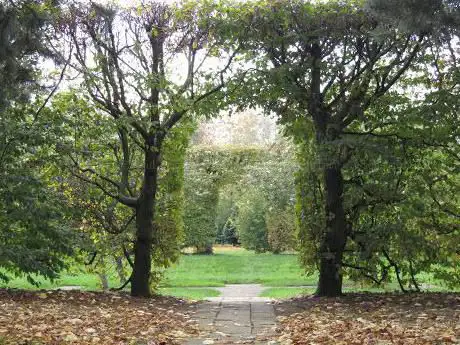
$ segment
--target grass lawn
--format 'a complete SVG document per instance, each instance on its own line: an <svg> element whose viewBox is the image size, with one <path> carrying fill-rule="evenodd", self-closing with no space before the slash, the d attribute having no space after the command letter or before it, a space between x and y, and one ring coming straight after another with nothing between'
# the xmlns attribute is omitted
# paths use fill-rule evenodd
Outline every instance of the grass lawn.
<svg viewBox="0 0 460 345"><path fill-rule="evenodd" d="M180 260L166 271L161 287L218 287L226 284L251 283L259 283L268 286L295 286L316 284L316 276L305 276L295 254L283 254L275 255L270 253L258 254L244 249L227 246L216 246L214 255L199 255L185 254L181 256ZM60 286L80 286L86 290L92 290L99 289L100 281L96 274L87 273L82 270L71 273L62 273L60 279L53 283L43 279L37 278L41 283L40 288L51 289ZM34 287L23 278L16 278L9 283L8 287L33 289ZM119 283L115 273L110 273L108 278L110 287L117 287Z"/></svg>
<svg viewBox="0 0 460 345"><path fill-rule="evenodd" d="M287 298L296 296L303 293L310 294L314 292L314 288L304 286L315 286L317 281L317 275L305 276L295 254L283 254L275 255L270 253L258 254L244 249L228 246L216 246L214 255L202 255L184 254L177 263L167 270L159 290L159 294L194 299L218 296L219 292L211 287L218 287L227 284L256 283L262 284L270 288L264 291L262 296L276 298ZM73 273L65 272L61 275L60 279L53 283L41 278L36 279L41 282L40 289L52 289L61 286L79 286L83 290L100 290L100 281L96 274L86 273L83 268L75 267ZM358 286L346 281L344 291L368 291L373 292L392 291L400 289L396 283L386 284L385 289ZM22 278L16 278L9 282L8 287L26 289L38 289ZM445 291L436 284L428 275L420 277L423 282L432 285L431 291ZM115 272L110 272L109 277L109 287L118 287L119 283ZM197 289L200 287L208 287L208 289ZM0 283L0 288L7 285Z"/></svg>
<svg viewBox="0 0 460 345"><path fill-rule="evenodd" d="M261 293L260 297L268 297L277 299L281 299L290 298L302 295L309 295L314 293L315 292L315 288L311 288L291 287L293 288L285 287L273 287L275 288L270 288L266 289Z"/></svg>
<svg viewBox="0 0 460 345"><path fill-rule="evenodd" d="M33 290L40 289L54 289L63 286L79 286L83 290L99 290L101 286L100 280L96 274L81 272L77 272L73 273L63 272L58 280L52 282L41 277L34 277L34 279L40 283L39 288L31 284L23 277L14 278L7 284L0 281L0 288L9 287L7 288L29 289ZM116 287L120 285L115 275L109 275L109 283L110 287Z"/></svg>
<svg viewBox="0 0 460 345"><path fill-rule="evenodd" d="M278 299L283 299L301 296L304 295L311 295L317 290L313 287L273 287L264 290L261 295L261 297L268 297ZM345 293L354 293L363 292L380 293L385 292L390 293L395 292L399 292L399 286L395 283L389 283L383 287L372 287L348 286L344 286L343 291ZM445 288L439 287L430 288L430 292L449 292L449 290Z"/></svg>
<svg viewBox="0 0 460 345"><path fill-rule="evenodd" d="M293 286L312 285L316 284L317 276L305 276L298 262L297 255L293 254L282 254L276 255L269 253L259 254L239 248L219 246L215 248L214 255L183 255L179 263L169 269L162 284L166 287L207 286L223 286L227 284L257 283L269 286Z"/></svg>
<svg viewBox="0 0 460 345"><path fill-rule="evenodd" d="M188 299L199 300L203 299L207 297L217 297L221 294L218 290L210 288L184 288L178 287L180 288L159 288L159 294L166 296L171 296Z"/></svg>

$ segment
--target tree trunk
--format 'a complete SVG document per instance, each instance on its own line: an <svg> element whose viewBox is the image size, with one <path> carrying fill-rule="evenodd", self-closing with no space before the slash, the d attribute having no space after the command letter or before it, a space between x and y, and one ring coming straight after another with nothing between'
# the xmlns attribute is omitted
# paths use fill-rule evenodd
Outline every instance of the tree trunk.
<svg viewBox="0 0 460 345"><path fill-rule="evenodd" d="M212 243L206 243L208 244L197 246L196 249L196 254L211 255L213 254L213 247Z"/></svg>
<svg viewBox="0 0 460 345"><path fill-rule="evenodd" d="M105 268L104 256L102 255L101 254L99 264L101 268L97 274L100 280L102 289L105 291L106 290L108 290L109 286L108 280Z"/></svg>
<svg viewBox="0 0 460 345"><path fill-rule="evenodd" d="M316 294L320 296L340 296L342 293L342 280L341 265L343 253L346 242L346 223L343 205L343 179L340 167L327 167L324 172L326 195L326 232L320 247L320 272L318 285Z"/></svg>
<svg viewBox="0 0 460 345"><path fill-rule="evenodd" d="M342 294L342 282L341 263L346 240L346 224L343 206L343 179L341 169L341 162L336 160L334 153L332 157L329 155L323 159L324 169L324 179L326 203L325 206L325 213L326 217L325 232L320 245L320 275L316 294L320 296L338 296ZM331 143L338 138L339 134L336 129L341 127L333 123L332 117L329 111L325 105L323 95L321 89L322 82L321 77L321 65L322 55L321 46L318 39L311 47L312 66L311 73L310 98L308 106L310 115L311 115L315 125L316 139L318 146L333 149L337 146Z"/></svg>
<svg viewBox="0 0 460 345"><path fill-rule="evenodd" d="M120 284L124 284L125 283L127 279L125 273L123 265L123 260L121 256L115 256L115 260L117 273L119 277L120 283Z"/></svg>
<svg viewBox="0 0 460 345"><path fill-rule="evenodd" d="M145 164L143 184L136 211L136 238L134 246L134 265L131 284L131 295L139 297L151 297L150 286L150 279L152 248L154 229L154 223L157 183L159 163L159 148L148 146L145 153Z"/></svg>
<svg viewBox="0 0 460 345"><path fill-rule="evenodd" d="M99 278L101 282L101 286L104 291L107 290L108 290L109 287L107 275L103 272L104 273L98 273Z"/></svg>
<svg viewBox="0 0 460 345"><path fill-rule="evenodd" d="M213 254L213 245L212 243L208 243L206 246L205 250L205 254L209 255Z"/></svg>

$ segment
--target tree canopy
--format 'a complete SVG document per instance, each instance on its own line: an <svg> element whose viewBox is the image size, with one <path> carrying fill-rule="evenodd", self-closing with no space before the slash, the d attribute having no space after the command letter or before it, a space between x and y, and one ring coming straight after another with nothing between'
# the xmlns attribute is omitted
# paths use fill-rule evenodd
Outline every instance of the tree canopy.
<svg viewBox="0 0 460 345"><path fill-rule="evenodd" d="M37 273L53 279L69 258L87 251L91 257L125 259L130 270L131 295L149 297L163 270L178 258L182 246L194 246L203 252L225 233L255 251L296 249L307 271L319 270L318 295L340 296L343 276L380 284L395 278L403 291L420 290L416 275L426 271L456 287L460 282L458 266L460 155L459 87L460 71L458 66L460 9L456 0L410 1L311 1L295 0L242 2L222 1L187 1L170 4L151 2L125 7L75 2L21 1L0 3L0 265L8 274ZM237 132L244 145L238 148L219 149L190 144L200 121L248 108L274 117L292 145L258 149L248 146L256 132L245 131L251 122L240 121ZM53 60L59 68L54 73L57 83L51 86L43 82Z"/></svg>

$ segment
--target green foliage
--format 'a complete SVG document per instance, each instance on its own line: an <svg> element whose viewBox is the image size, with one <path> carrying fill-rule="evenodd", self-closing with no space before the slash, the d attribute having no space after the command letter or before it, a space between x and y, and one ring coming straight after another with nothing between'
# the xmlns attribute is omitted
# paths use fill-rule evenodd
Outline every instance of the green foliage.
<svg viewBox="0 0 460 345"><path fill-rule="evenodd" d="M200 249L204 249L216 241L235 244L239 241L246 248L262 252L270 249L266 224L266 218L270 216L272 237L275 251L294 249L295 223L292 218L294 197L293 176L296 166L292 161L288 145L279 142L272 150L230 147L222 148L213 148L197 147L190 150L186 166L186 202L185 217L186 235L185 246L194 246ZM284 235L277 237L274 232L281 230ZM274 221L279 213L283 221Z"/></svg>
<svg viewBox="0 0 460 345"><path fill-rule="evenodd" d="M15 276L26 276L29 281L36 284L36 274L52 279L57 278L59 271L66 266L68 258L81 243L72 230L71 211L63 204L64 196L53 182L48 172L50 167L47 160L50 150L48 132L38 118L38 109L43 105L38 84L38 60L51 55L43 41L48 26L51 12L55 11L58 7L51 8L51 2L39 1L14 1L0 2L0 200L0 266L7 269L6 273L0 273L0 280L9 280L12 272ZM34 91L34 102L24 105Z"/></svg>
<svg viewBox="0 0 460 345"><path fill-rule="evenodd" d="M222 188L219 195L219 200L217 205L216 218L215 222L216 226L217 234L217 243L224 244L231 244L235 245L239 243L238 235L236 226L235 219L237 212L235 201L235 193L231 185L227 185Z"/></svg>
<svg viewBox="0 0 460 345"><path fill-rule="evenodd" d="M0 95L0 111L4 111L6 107L14 101L26 101L33 90L38 91L37 83L38 69L37 62L44 56L49 56L50 54L44 42L45 33L48 27L51 12L58 8L54 6L47 6L56 2L40 1L14 0L10 1L4 1L0 3Z"/></svg>
<svg viewBox="0 0 460 345"><path fill-rule="evenodd" d="M248 218L241 222L242 227L236 226L240 234L247 232L252 233L250 242L242 241L243 246L247 245L255 250L254 241L259 243L258 247L278 253L282 251L295 249L295 241L297 229L294 214L294 201L295 197L294 180L294 174L298 168L292 156L292 149L288 141L280 140L272 146L271 151L266 153L265 159L249 167L239 183L238 219L250 217L255 217L253 226L248 226ZM263 217L263 221L257 223L259 216ZM254 212L252 216L248 213Z"/></svg>
<svg viewBox="0 0 460 345"><path fill-rule="evenodd" d="M267 228L265 218L265 214L266 208L265 201L258 192L257 190L250 190L245 193L244 198L240 199L238 203L238 214L236 220L236 225L238 230L240 242L244 248L251 250L255 250L256 253L261 253L269 250Z"/></svg>
<svg viewBox="0 0 460 345"><path fill-rule="evenodd" d="M414 32L422 32L425 34L444 35L448 29L459 29L460 17L460 9L455 0L428 0L421 2L416 2L409 0L397 1L389 0L368 0L366 6L371 13L380 18L385 18L385 21L390 23L405 31Z"/></svg>
<svg viewBox="0 0 460 345"><path fill-rule="evenodd" d="M246 167L256 161L260 159L263 154L262 150L254 148L240 148L236 147L224 148L197 147L193 147L188 151L186 159L185 186L185 205L186 205L184 217L185 229L185 237L184 246L192 246L197 248L198 252L202 252L216 241L217 235L216 225L217 209L219 202L219 189L227 184L235 183Z"/></svg>
<svg viewBox="0 0 460 345"><path fill-rule="evenodd" d="M117 125L95 109L82 97L78 97L78 92L61 93L56 96L51 109L47 112L48 120L53 122L52 128L56 141L55 162L56 172L63 176L61 185L67 197L67 203L80 212L82 219L81 230L92 240L86 249L91 252L97 252L98 259L88 268L92 271L107 272L106 264L115 257L125 257L125 252L131 253L136 230L133 211L110 197L96 185L87 182L81 179L81 169L95 169L109 179L116 180L121 173L120 156L122 149L122 144L111 135L117 131ZM170 131L163 145L163 161L159 171L157 198L155 217L155 230L153 234L152 267L151 285L157 287L165 268L177 260L184 233L183 227L184 193L183 189L185 152L194 126L185 121ZM142 170L137 168L142 166L143 155L134 151L130 154L132 170L130 174L129 189L134 191L142 185ZM79 162L80 170L75 170L75 159ZM93 120L99 126L91 126ZM110 190L110 183L105 186Z"/></svg>
<svg viewBox="0 0 460 345"><path fill-rule="evenodd" d="M350 239L344 254L344 273L354 280L379 284L386 281L397 280L403 290L420 288L416 277L428 272L443 280L451 288L458 286L458 270L455 261L459 259L455 247L459 237L457 222L460 202L458 198L459 182L457 137L458 129L454 115L441 104L442 111L436 118L436 124L432 123L433 111L437 112L437 107L428 110L426 101L430 105L434 97L445 97L437 92L427 96L426 100L416 103L394 93L382 98L368 114L368 128L380 128L370 134L350 134L342 139L355 148L354 154L343 168L345 179L344 203L348 221ZM305 145L299 152L299 158L309 157L298 176L298 208L300 226L301 252L302 261L306 267L313 267L318 260L317 254L326 217L321 206L323 202L321 172L316 145L311 142L309 146ZM358 127L352 132L360 133ZM384 121L379 117L385 113Z"/></svg>
<svg viewBox="0 0 460 345"><path fill-rule="evenodd" d="M283 210L275 210L277 211L266 214L266 223L269 247L272 252L276 254L296 248L296 219L294 211L292 207L290 207Z"/></svg>
<svg viewBox="0 0 460 345"><path fill-rule="evenodd" d="M72 229L71 212L64 202L64 195L53 185L47 172L47 160L49 148L46 135L41 124L33 119L33 108L19 105L0 113L0 246L0 266L7 269L8 274L0 273L0 279L6 280L10 278L9 273L19 276L25 275L30 282L36 282L33 275L38 274L50 279L57 278L58 272L65 267L67 259L80 244Z"/></svg>
<svg viewBox="0 0 460 345"><path fill-rule="evenodd" d="M458 255L452 245L458 242L458 199L452 191L458 190L458 115L456 110L458 104L456 34L457 6L444 1L428 1L421 5L405 0L396 12L393 3L375 0L366 5L363 1L342 2L336 1L311 3L302 1L259 2L249 5L257 15L234 18L243 29L237 33L245 44L246 60L257 67L247 75L238 100L241 108L258 105L270 112L276 112L289 135L298 146L299 172L297 176L297 211L302 261L309 271L322 264L325 281L331 277L337 287L331 294L340 293L342 272L356 279L358 275L376 283L390 278L388 270L394 271L402 289L412 288L418 290L415 274L439 269L431 264L442 261L454 281L458 276L451 262ZM436 161L430 172L421 167L431 161ZM442 193L433 192L433 186L438 186L450 201L441 197ZM325 178L332 170L337 178ZM244 23L250 22L252 30L245 28Z"/></svg>
<svg viewBox="0 0 460 345"><path fill-rule="evenodd" d="M189 123L183 122L171 131L163 147L163 162L160 168L159 189L157 196L157 211L155 214L155 223L158 229L154 234L153 256L154 270L159 269L162 271L178 259L180 252L180 246L184 237L184 165L186 150L194 126Z"/></svg>

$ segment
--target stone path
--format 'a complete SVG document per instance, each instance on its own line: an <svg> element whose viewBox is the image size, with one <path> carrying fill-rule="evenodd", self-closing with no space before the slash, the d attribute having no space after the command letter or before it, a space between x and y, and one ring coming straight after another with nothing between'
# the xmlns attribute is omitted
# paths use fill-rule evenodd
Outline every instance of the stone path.
<svg viewBox="0 0 460 345"><path fill-rule="evenodd" d="M276 342L270 340L271 336L275 335L276 325L275 311L270 299L257 297L263 289L261 285L249 284L242 284L240 285L229 285L219 289L221 292L221 297L210 298L205 302L198 304L195 314L195 319L199 324L201 333L199 337L194 339L189 339L184 342L185 345L236 344L252 344L256 345L269 344L276 344Z"/></svg>
<svg viewBox="0 0 460 345"><path fill-rule="evenodd" d="M219 297L212 297L205 299L209 301L220 302L234 302L238 301L247 302L269 302L273 300L265 297L258 297L266 288L259 284L230 284L220 288L215 288L221 293Z"/></svg>
<svg viewBox="0 0 460 345"><path fill-rule="evenodd" d="M76 290L82 290L82 287L80 286L74 285L71 285L67 286L60 286L55 289L58 290L69 291Z"/></svg>

